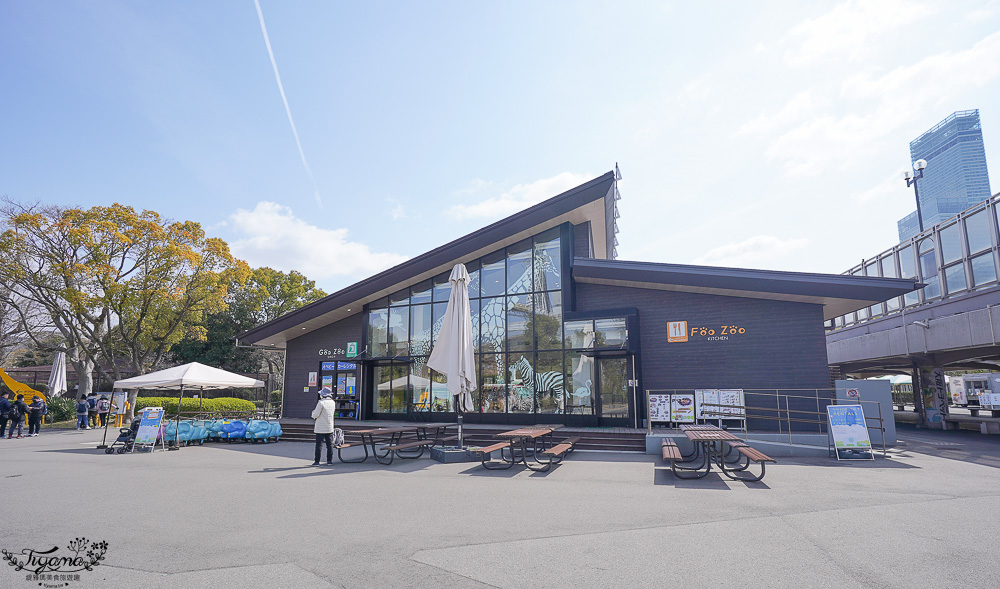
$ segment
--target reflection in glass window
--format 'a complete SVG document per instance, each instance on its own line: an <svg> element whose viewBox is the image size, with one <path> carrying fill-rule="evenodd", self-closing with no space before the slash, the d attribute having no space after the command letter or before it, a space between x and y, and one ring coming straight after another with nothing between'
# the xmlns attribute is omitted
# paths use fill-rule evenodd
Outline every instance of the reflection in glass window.
<svg viewBox="0 0 1000 589"><path fill-rule="evenodd" d="M535 304L534 312L535 316L534 324L535 338L535 350L562 349L562 310L561 293L557 292L534 294Z"/></svg>
<svg viewBox="0 0 1000 589"><path fill-rule="evenodd" d="M409 350L408 343L409 321L409 307L391 307L389 311L389 356L395 356L408 354Z"/></svg>
<svg viewBox="0 0 1000 589"><path fill-rule="evenodd" d="M449 412L454 410L453 403L453 397L447 387L447 376L432 370L431 384L432 400L432 411L437 412ZM472 393L475 397L476 392Z"/></svg>
<svg viewBox="0 0 1000 589"><path fill-rule="evenodd" d="M949 267L945 268L945 278L948 295L958 292L966 290L966 280L963 262Z"/></svg>
<svg viewBox="0 0 1000 589"><path fill-rule="evenodd" d="M948 264L962 258L963 256L959 223L955 223L940 230L939 234L941 244L942 256L944 264Z"/></svg>
<svg viewBox="0 0 1000 589"><path fill-rule="evenodd" d="M918 246L919 256L919 263L921 274L921 281L927 284L923 289L925 300L928 299L939 297L941 293L938 275L938 269L934 249L934 243L932 238L922 240Z"/></svg>
<svg viewBox="0 0 1000 589"><path fill-rule="evenodd" d="M412 287L410 299L411 304L418 304L431 302L432 281L428 280Z"/></svg>
<svg viewBox="0 0 1000 589"><path fill-rule="evenodd" d="M480 350L480 299L470 299L470 308L472 332L473 347L476 351Z"/></svg>
<svg viewBox="0 0 1000 589"><path fill-rule="evenodd" d="M482 296L494 296L504 294L506 289L505 270L505 255L502 250L491 255L485 256L482 260L482 268L480 274Z"/></svg>
<svg viewBox="0 0 1000 589"><path fill-rule="evenodd" d="M507 297L507 350L524 351L532 349L533 337L532 329L533 325L532 316L532 298L527 295Z"/></svg>
<svg viewBox="0 0 1000 589"><path fill-rule="evenodd" d="M447 309L447 302L440 302L432 304L432 340L431 342L432 346L437 340L443 322L443 318Z"/></svg>
<svg viewBox="0 0 1000 589"><path fill-rule="evenodd" d="M375 369L375 386L376 392L373 410L379 413L390 413L392 397L391 390L392 368L389 366L380 366Z"/></svg>
<svg viewBox="0 0 1000 589"><path fill-rule="evenodd" d="M595 320L595 335L597 347L622 347L626 341L626 320L623 318L613 318L611 319L599 319Z"/></svg>
<svg viewBox="0 0 1000 589"><path fill-rule="evenodd" d="M369 313L368 336L368 344L369 353L374 357L378 357L385 356L387 351L388 323L388 309L372 309Z"/></svg>
<svg viewBox="0 0 1000 589"><path fill-rule="evenodd" d="M557 290L561 288L561 255L559 233L559 228L554 228L542 234L535 238L534 252L535 274L534 278L536 291Z"/></svg>
<svg viewBox="0 0 1000 589"><path fill-rule="evenodd" d="M908 246L900 249L898 252L900 271L900 278L916 278L915 263L912 246ZM904 301L907 306L915 304L919 302L919 293L916 291L904 294Z"/></svg>
<svg viewBox="0 0 1000 589"><path fill-rule="evenodd" d="M992 243L989 217L985 209L979 212L966 218L965 222L967 241L970 253L976 253L987 248L991 247Z"/></svg>
<svg viewBox="0 0 1000 589"><path fill-rule="evenodd" d="M536 383L537 413L559 414L564 413L565 400L564 387L564 373L562 363L562 351L556 352L542 352L537 354L535 382Z"/></svg>
<svg viewBox="0 0 1000 589"><path fill-rule="evenodd" d="M532 253L530 240L529 240L508 248L507 259L507 294L515 294L529 292L533 286L532 275Z"/></svg>
<svg viewBox="0 0 1000 589"><path fill-rule="evenodd" d="M592 320L583 320L581 321L567 321L565 325L566 348L588 349L594 347L594 326Z"/></svg>
<svg viewBox="0 0 1000 589"><path fill-rule="evenodd" d="M389 302L390 306L405 305L409 303L409 289L404 289L389 296Z"/></svg>
<svg viewBox="0 0 1000 589"><path fill-rule="evenodd" d="M971 260L973 280L976 287L997 281L993 252L989 252Z"/></svg>
<svg viewBox="0 0 1000 589"><path fill-rule="evenodd" d="M432 324L432 306L428 304L422 305L413 305L410 309L410 355L423 355L430 354L431 346Z"/></svg>
<svg viewBox="0 0 1000 589"><path fill-rule="evenodd" d="M880 259L880 267L882 276L893 278L897 277L897 274L893 256L889 255ZM885 302L887 312L891 312L899 309L900 305L899 297L894 297Z"/></svg>
<svg viewBox="0 0 1000 589"><path fill-rule="evenodd" d="M507 368L508 382L507 413L533 413L535 404L535 388L534 369L532 365L533 354L529 353L513 353L509 355Z"/></svg>
<svg viewBox="0 0 1000 589"><path fill-rule="evenodd" d="M407 369L406 365L394 365L392 367L392 374L391 391L392 397L390 413L407 413L407 390L408 386Z"/></svg>
<svg viewBox="0 0 1000 589"><path fill-rule="evenodd" d="M478 298L480 295L480 275L479 262L477 261L465 264L470 277L468 287L468 294L470 298Z"/></svg>
<svg viewBox="0 0 1000 589"><path fill-rule="evenodd" d="M594 358L582 354L569 352L566 355L566 369L567 400L565 413L569 414L594 415Z"/></svg>
<svg viewBox="0 0 1000 589"><path fill-rule="evenodd" d="M504 349L506 338L506 312L505 297L495 297L481 300L480 318L481 332L481 346L480 350L484 353L501 353Z"/></svg>
<svg viewBox="0 0 1000 589"><path fill-rule="evenodd" d="M427 357L415 357L410 367L410 393L408 401L412 406L413 411L418 412L423 412L430 411L432 403L431 394L431 379L430 370L427 366Z"/></svg>
<svg viewBox="0 0 1000 589"><path fill-rule="evenodd" d="M436 302L446 302L449 300L451 292L451 285L449 280L450 272L448 272L433 279L432 299Z"/></svg>
<svg viewBox="0 0 1000 589"><path fill-rule="evenodd" d="M506 405L506 392L505 367L502 354L483 354L480 359L480 373L479 377L480 383L480 410L485 413L504 413Z"/></svg>

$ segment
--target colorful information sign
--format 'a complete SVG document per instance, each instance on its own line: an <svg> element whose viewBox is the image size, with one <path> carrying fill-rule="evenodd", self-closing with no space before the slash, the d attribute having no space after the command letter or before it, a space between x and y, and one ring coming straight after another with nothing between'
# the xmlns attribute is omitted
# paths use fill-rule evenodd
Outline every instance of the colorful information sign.
<svg viewBox="0 0 1000 589"><path fill-rule="evenodd" d="M162 408L157 407L155 408L147 408L143 411L139 428L136 435L135 445L154 445L158 436L164 412Z"/></svg>
<svg viewBox="0 0 1000 589"><path fill-rule="evenodd" d="M308 375L308 386L312 387L317 386L317 372L309 372Z"/></svg>
<svg viewBox="0 0 1000 589"><path fill-rule="evenodd" d="M323 375L321 381L323 386L331 389L332 391L333 385L333 375Z"/></svg>
<svg viewBox="0 0 1000 589"><path fill-rule="evenodd" d="M671 421L677 423L695 423L695 396L692 394L673 394L671 397Z"/></svg>
<svg viewBox="0 0 1000 589"><path fill-rule="evenodd" d="M353 358L357 356L358 352L358 342L347 342L346 351L346 357Z"/></svg>
<svg viewBox="0 0 1000 589"><path fill-rule="evenodd" d="M719 390L719 404L724 407L719 407L722 419L745 419L745 404L744 393L742 389Z"/></svg>
<svg viewBox="0 0 1000 589"><path fill-rule="evenodd" d="M845 460L854 459L866 459L875 460L872 453L870 439L861 405L828 405L827 410L830 430L839 459Z"/></svg>
<svg viewBox="0 0 1000 589"><path fill-rule="evenodd" d="M325 361L321 363L321 371L335 371L337 368L337 362L333 361Z"/></svg>
<svg viewBox="0 0 1000 589"><path fill-rule="evenodd" d="M651 394L649 397L648 420L652 422L670 422L670 394Z"/></svg>

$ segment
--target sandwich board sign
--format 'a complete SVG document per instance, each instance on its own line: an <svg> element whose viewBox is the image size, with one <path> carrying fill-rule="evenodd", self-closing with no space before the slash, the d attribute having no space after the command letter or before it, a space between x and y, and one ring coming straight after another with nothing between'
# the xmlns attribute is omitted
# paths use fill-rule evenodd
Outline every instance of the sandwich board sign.
<svg viewBox="0 0 1000 589"><path fill-rule="evenodd" d="M164 414L164 408L156 407L144 409L141 418L134 444L138 446L146 445L150 446L150 451L154 450L159 433Z"/></svg>
<svg viewBox="0 0 1000 589"><path fill-rule="evenodd" d="M861 405L828 405L827 410L830 434L833 438L838 460L874 460L869 434Z"/></svg>

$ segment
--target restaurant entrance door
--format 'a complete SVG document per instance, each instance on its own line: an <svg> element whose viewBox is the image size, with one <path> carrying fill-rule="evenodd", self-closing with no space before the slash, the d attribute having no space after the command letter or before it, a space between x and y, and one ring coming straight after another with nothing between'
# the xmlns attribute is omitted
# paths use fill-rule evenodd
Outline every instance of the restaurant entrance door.
<svg viewBox="0 0 1000 589"><path fill-rule="evenodd" d="M596 357L596 363L598 382L597 408L599 425L606 426L626 426L629 422L629 390L628 386L629 376L629 364L627 355L613 357Z"/></svg>

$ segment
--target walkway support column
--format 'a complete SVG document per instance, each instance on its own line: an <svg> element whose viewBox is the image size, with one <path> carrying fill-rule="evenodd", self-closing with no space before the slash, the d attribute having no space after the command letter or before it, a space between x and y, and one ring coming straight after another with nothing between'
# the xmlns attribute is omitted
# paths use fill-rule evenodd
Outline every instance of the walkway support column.
<svg viewBox="0 0 1000 589"><path fill-rule="evenodd" d="M948 415L948 401L944 371L942 367L936 366L919 366L918 373L919 394L915 388L915 397L920 413L920 423L922 427L933 429L949 429L948 424L945 419Z"/></svg>

